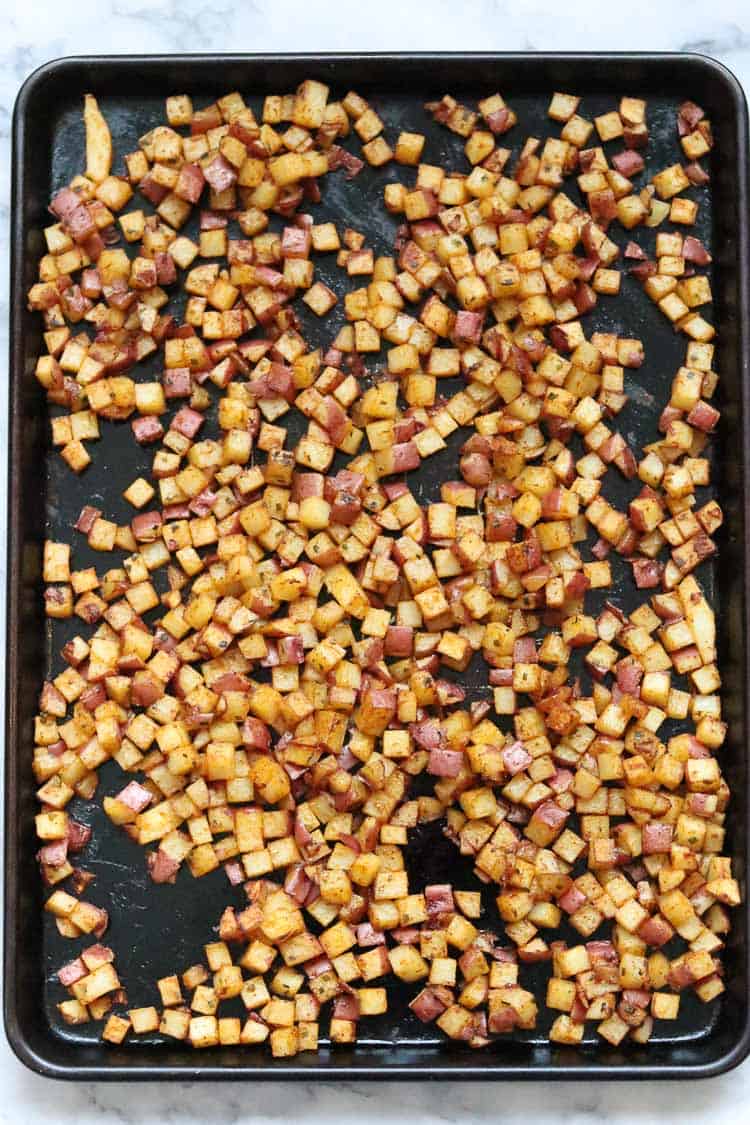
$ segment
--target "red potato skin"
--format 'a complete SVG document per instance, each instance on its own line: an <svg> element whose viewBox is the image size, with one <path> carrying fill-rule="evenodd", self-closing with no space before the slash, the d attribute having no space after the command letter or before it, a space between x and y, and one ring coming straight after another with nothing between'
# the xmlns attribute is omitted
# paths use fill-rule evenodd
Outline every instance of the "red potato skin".
<svg viewBox="0 0 750 1125"><path fill-rule="evenodd" d="M484 488L489 484L492 476L492 465L486 456L479 452L466 453L461 459L460 468L461 474L467 484L477 488Z"/></svg>
<svg viewBox="0 0 750 1125"><path fill-rule="evenodd" d="M481 340L484 318L484 314L482 313L459 310L456 314L451 335L453 342L457 344L479 344Z"/></svg>
<svg viewBox="0 0 750 1125"><path fill-rule="evenodd" d="M67 860L68 845L67 840L63 839L44 846L36 855L41 865L45 867L57 868L63 866Z"/></svg>
<svg viewBox="0 0 750 1125"><path fill-rule="evenodd" d="M150 876L154 883L160 884L176 882L177 875L180 865L163 851L159 849L147 855L147 866Z"/></svg>
<svg viewBox="0 0 750 1125"><path fill-rule="evenodd" d="M364 162L354 155L338 145L333 145L329 151L328 158L328 164L329 170L335 170L339 168L344 168L346 173L345 178L348 180L354 178L361 172L364 167Z"/></svg>
<svg viewBox="0 0 750 1125"><path fill-rule="evenodd" d="M152 444L162 438L164 433L164 429L158 419L152 416L145 416L132 420L131 425L135 439L140 444Z"/></svg>
<svg viewBox="0 0 750 1125"><path fill-rule="evenodd" d="M157 270L157 283L161 286L170 285L175 283L177 279L177 272L175 263L171 256L167 253L158 253L155 258Z"/></svg>
<svg viewBox="0 0 750 1125"><path fill-rule="evenodd" d="M164 695L164 687L154 676L146 672L136 672L133 678L131 689L131 699L136 705L146 708L150 706Z"/></svg>
<svg viewBox="0 0 750 1125"><path fill-rule="evenodd" d="M71 236L77 242L83 242L96 233L96 226L89 208L85 204L81 204L70 210L63 221Z"/></svg>
<svg viewBox="0 0 750 1125"><path fill-rule="evenodd" d="M393 472L407 472L418 468L421 462L418 450L411 440L404 443L397 444L392 447L393 467Z"/></svg>
<svg viewBox="0 0 750 1125"><path fill-rule="evenodd" d="M673 830L671 825L663 824L645 824L642 831L643 843L643 855L649 855L669 853L673 836Z"/></svg>
<svg viewBox="0 0 750 1125"><path fill-rule="evenodd" d="M414 632L411 627L403 626L390 626L387 631L384 641L384 655L401 658L409 657L412 653L414 641Z"/></svg>
<svg viewBox="0 0 750 1125"><path fill-rule="evenodd" d="M68 852L72 853L76 853L83 850L90 840L92 835L92 831L90 827L81 824L73 820L68 820L67 835Z"/></svg>
<svg viewBox="0 0 750 1125"><path fill-rule="evenodd" d="M361 512L362 506L360 501L349 493L341 491L335 494L332 504L331 511L331 518L332 522L347 526L351 526L356 520Z"/></svg>
<svg viewBox="0 0 750 1125"><path fill-rule="evenodd" d="M232 186L237 181L237 172L223 156L217 155L203 170L203 174L210 187L219 192L223 191Z"/></svg>
<svg viewBox="0 0 750 1125"><path fill-rule="evenodd" d="M162 185L156 182L152 174L148 173L140 182L138 186L139 191L154 207L158 207L166 197L168 193L168 189Z"/></svg>
<svg viewBox="0 0 750 1125"><path fill-rule="evenodd" d="M294 396L294 384L292 372L284 364L278 363L272 363L267 374L266 378L268 390L272 395L284 398L288 401L292 401Z"/></svg>
<svg viewBox="0 0 750 1125"><path fill-rule="evenodd" d="M674 935L674 931L670 924L663 918L659 917L652 917L644 921L639 928L638 933L639 937L649 945L658 948L668 943Z"/></svg>
<svg viewBox="0 0 750 1125"><path fill-rule="evenodd" d="M200 231L207 231L225 229L228 225L228 220L226 216L211 210L201 210L200 215Z"/></svg>
<svg viewBox="0 0 750 1125"><path fill-rule="evenodd" d="M59 983L65 987L69 987L86 976L87 976L89 971L80 958L76 958L75 960L62 967L57 974Z"/></svg>
<svg viewBox="0 0 750 1125"><path fill-rule="evenodd" d="M522 771L528 767L533 759L520 742L516 742L511 746L506 748L503 752L503 762L506 769L511 776Z"/></svg>
<svg viewBox="0 0 750 1125"><path fill-rule="evenodd" d="M159 537L162 525L162 516L160 512L156 511L140 513L131 520L131 529L136 539L140 542L153 542Z"/></svg>
<svg viewBox="0 0 750 1125"><path fill-rule="evenodd" d="M702 167L699 162L692 162L685 165L685 171L691 183L697 186L703 186L709 182L710 176Z"/></svg>
<svg viewBox="0 0 750 1125"><path fill-rule="evenodd" d="M243 743L247 748L263 752L267 752L270 748L271 744L271 738L269 728L259 719L251 716L245 719L242 730Z"/></svg>
<svg viewBox="0 0 750 1125"><path fill-rule="evenodd" d="M117 794L117 799L133 811L137 813L141 812L151 804L153 799L152 792L134 781L127 785L121 792Z"/></svg>
<svg viewBox="0 0 750 1125"><path fill-rule="evenodd" d="M185 397L189 397L192 392L192 376L189 368L175 368L167 370L163 373L161 381L164 389L165 397L169 399Z"/></svg>
<svg viewBox="0 0 750 1125"><path fill-rule="evenodd" d="M192 204L197 204L200 199L206 180L200 165L196 164L183 164L180 170L175 188L175 194L180 198Z"/></svg>
<svg viewBox="0 0 750 1125"><path fill-rule="evenodd" d="M325 427L334 445L339 445L346 437L351 427L348 417L342 408L336 400L329 396L324 399L326 411L326 418ZM394 447L394 454L397 447Z"/></svg>
<svg viewBox="0 0 750 1125"><path fill-rule="evenodd" d="M612 157L612 162L617 171L629 178L642 172L645 167L645 162L638 152L632 149L627 149L623 152Z"/></svg>
<svg viewBox="0 0 750 1125"><path fill-rule="evenodd" d="M204 416L200 413L188 407L182 407L177 413L173 419L170 428L175 430L184 436L191 439L195 437L202 426L204 422Z"/></svg>
<svg viewBox="0 0 750 1125"><path fill-rule="evenodd" d="M692 235L687 235L683 241L682 256L685 260L699 266L706 266L713 260L701 241Z"/></svg>
<svg viewBox="0 0 750 1125"><path fill-rule="evenodd" d="M311 497L323 498L326 490L326 481L324 475L320 473L305 472L307 473L296 473L294 479L292 493L293 498L299 502L303 499Z"/></svg>
<svg viewBox="0 0 750 1125"><path fill-rule="evenodd" d="M305 259L309 257L311 248L311 236L308 230L296 227L286 227L282 234L281 251L284 258L293 259Z"/></svg>
<svg viewBox="0 0 750 1125"><path fill-rule="evenodd" d="M720 419L720 412L706 403L700 400L693 408L687 416L687 423L708 434L714 430Z"/></svg>
<svg viewBox="0 0 750 1125"><path fill-rule="evenodd" d="M439 777L450 778L458 777L463 765L463 753L440 748L430 750L428 766L428 772Z"/></svg>
<svg viewBox="0 0 750 1125"><path fill-rule="evenodd" d="M431 986L424 989L409 1005L413 1012L421 1022L431 1022L444 1012L452 1002L452 994L445 988Z"/></svg>
<svg viewBox="0 0 750 1125"><path fill-rule="evenodd" d="M662 578L663 568L662 564L654 560L648 559L631 559L635 583L638 589L651 589L659 587Z"/></svg>

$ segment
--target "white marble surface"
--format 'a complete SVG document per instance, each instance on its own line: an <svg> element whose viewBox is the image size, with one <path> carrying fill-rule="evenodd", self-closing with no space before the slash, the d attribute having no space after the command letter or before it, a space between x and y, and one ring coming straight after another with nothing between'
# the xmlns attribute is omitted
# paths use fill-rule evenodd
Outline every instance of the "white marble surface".
<svg viewBox="0 0 750 1125"><path fill-rule="evenodd" d="M376 50L691 50L711 54L727 64L750 91L750 8L745 0L520 0L378 0L378 4L313 0L84 0L10 0L0 41L0 257L7 263L10 165L9 134L13 101L23 78L44 61L67 54L170 52ZM247 1085L100 1085L85 1087L53 1083L30 1074L14 1059L0 1032L0 1125L69 1122L229 1122L248 1120L271 1123L304 1116L306 1121L348 1125L355 1115L366 1125L388 1116L393 1122L441 1120L489 1121L501 1114L508 1124L533 1117L543 1123L562 1120L577 1125L606 1117L609 1125L623 1125L636 1117L641 1125L678 1120L686 1125L711 1119L713 1125L733 1124L750 1102L750 1062L731 1075L685 1088L683 1084L554 1085L425 1084ZM0 349L7 355L7 264L0 267ZM5 482L0 480L0 543L4 542ZM0 449L6 448L6 418L0 410ZM5 589L4 564L1 560L0 591Z"/></svg>

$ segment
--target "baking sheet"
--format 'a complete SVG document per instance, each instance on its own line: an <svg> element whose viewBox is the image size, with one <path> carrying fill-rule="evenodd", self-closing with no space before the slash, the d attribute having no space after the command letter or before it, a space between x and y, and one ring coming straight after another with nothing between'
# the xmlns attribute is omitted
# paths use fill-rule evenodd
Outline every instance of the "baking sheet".
<svg viewBox="0 0 750 1125"><path fill-rule="evenodd" d="M11 387L14 436L11 455L12 545L9 614L8 866L5 1016L15 1048L45 1068L102 1076L175 1077L188 1071L208 1076L350 1075L513 1076L586 1073L619 1076L716 1068L740 1042L747 1029L747 961L743 910L735 912L733 943L727 955L729 993L709 1006L686 994L676 1024L659 1023L648 1047L610 1048L591 1027L581 1048L559 1048L546 1042L553 1015L541 1003L538 1029L498 1039L481 1053L445 1039L413 1016L406 1005L417 989L389 982L389 1014L361 1022L358 1045L275 1061L262 1048L198 1052L155 1035L113 1049L99 1042L100 1023L71 1028L61 1022L55 1005L66 996L55 973L79 948L58 934L52 918L41 914L41 887L34 858L30 723L41 678L61 671L60 649L82 623L46 621L41 614L40 555L44 537L73 541L75 566L102 565L103 557L70 529L83 505L91 502L119 523L133 518L121 490L150 466L152 453L134 444L129 424L103 424L104 439L92 446L93 465L77 478L50 448L44 396L32 376L42 318L23 312L23 293L39 252L48 198L82 168L84 148L81 97L87 89L97 93L119 157L137 147L137 138L162 119L166 94L187 91L198 106L235 87L258 112L265 93L292 90L303 77L323 78L340 97L352 86L367 97L386 123L385 136L393 141L402 128L426 134L425 161L464 170L463 141L431 121L422 104L447 92L469 102L500 89L520 119L503 141L516 156L526 136L560 135L545 111L555 88L583 94L580 112L589 119L616 106L623 93L649 98L647 172L638 182L681 157L675 127L676 105L689 95L707 106L717 134L710 186L687 193L701 202L696 233L715 254L712 283L717 300L707 314L719 327L720 404L724 410L715 485L729 518L718 562L704 563L698 575L717 609L731 733L724 766L734 792L729 831L741 871L746 869L742 825L747 821L743 735L745 722L743 476L747 440L739 400L747 301L742 272L746 247L730 226L742 194L745 156L738 142L745 126L741 96L717 66L688 58L534 56L482 56L287 58L69 60L53 65L21 93L16 121L15 286ZM121 789L123 774L113 761L102 768L95 802L73 802L72 814L93 827L92 840L79 862L97 877L86 897L110 910L109 940L132 1007L158 1002L155 979L198 961L224 906L243 902L243 889L230 887L221 869L196 883L185 869L174 886L155 886L146 873L145 852L107 819L100 798ZM583 327L642 338L647 356L642 369L625 371L629 401L616 422L633 449L658 438L656 423L687 344L627 275L618 298L602 297ZM398 220L381 206L384 181L413 182L414 170L393 164L346 181L341 171L324 178L320 205L304 205L316 218L361 230L377 254L391 253ZM413 832L407 854L412 886L448 880L461 887L479 888L469 863L432 823ZM456 477L457 453L464 430L408 480L421 504L439 498L440 481ZM640 603L627 565L612 554L615 588L587 595L589 613L609 597L628 612ZM341 303L323 322L297 301L304 338L326 347L344 321ZM316 256L316 275L340 295L353 285L331 256ZM604 495L620 509L640 488L613 469L605 478ZM479 656L459 678L474 699L486 696L486 667ZM491 887L483 889L483 926L502 932ZM550 969L543 965L522 967L521 982L538 993ZM635 239L649 252L657 234L639 227ZM292 446L302 419L293 410L286 417ZM160 368L156 361L134 369L136 378L146 380ZM628 236L615 224L614 239L623 246ZM453 380L441 380L441 392L450 394ZM576 199L575 182L564 188Z"/></svg>

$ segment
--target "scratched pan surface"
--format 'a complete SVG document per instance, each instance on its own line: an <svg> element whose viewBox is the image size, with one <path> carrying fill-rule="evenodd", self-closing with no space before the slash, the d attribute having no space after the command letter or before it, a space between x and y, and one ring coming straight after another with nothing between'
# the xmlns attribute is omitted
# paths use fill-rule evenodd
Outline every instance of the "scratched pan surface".
<svg viewBox="0 0 750 1125"><path fill-rule="evenodd" d="M98 94L119 158L136 147L138 137L162 119L166 94L189 92L199 106L236 87L257 111L265 93L291 90L305 77L323 78L338 97L354 86L381 112L390 141L403 129L426 133L425 161L465 170L461 140L430 121L422 103L448 92L470 101L500 89L519 115L519 125L505 139L516 155L526 135L553 136L558 128L545 115L551 93L558 88L583 94L581 112L588 118L616 107L621 94L647 97L649 105L648 175L680 159L675 126L676 105L687 96L705 105L717 136L710 186L687 193L701 202L696 232L714 251L712 320L718 325L721 421L712 489L727 513L718 562L703 564L699 575L719 613L720 657L730 735L722 760L734 793L728 824L728 847L744 885L747 870L746 661L748 567L745 546L748 354L746 108L738 84L717 63L691 56L393 56L112 58L64 60L37 71L19 95L15 121L13 284L10 397L11 418L6 826L5 1015L9 1039L24 1063L48 1075L79 1078L284 1077L664 1077L710 1075L734 1066L749 1050L747 908L738 909L725 961L727 992L710 1006L685 995L678 1022L660 1025L648 1046L610 1047L591 1032L579 1048L557 1048L545 1039L552 1015L542 1007L538 1030L499 1039L481 1053L438 1037L407 1010L414 988L389 986L389 1015L364 1022L355 1048L322 1047L320 1054L275 1061L261 1049L200 1052L157 1036L113 1048L101 1045L97 1023L74 1029L62 1025L55 1005L65 997L55 972L82 944L61 939L50 916L43 914L33 832L32 721L41 679L61 671L60 648L77 630L71 623L49 624L41 613L40 557L44 537L72 540L71 528L83 504L91 502L120 523L133 515L120 493L132 479L148 470L151 454L135 445L128 425L106 425L90 467L79 479L50 451L46 405L32 373L40 345L39 318L24 311L24 291L34 278L49 197L82 168L84 144L80 99L86 90ZM144 851L112 825L101 809L101 798L122 788L122 772L113 762L102 767L96 801L75 803L72 811L94 831L80 863L97 876L87 897L110 910L109 935L131 1006L159 1003L154 980L199 961L224 906L244 899L220 870L196 882L184 869L173 886L155 886L146 874ZM686 345L627 275L619 299L601 298L585 327L643 339L647 361L640 370L625 372L629 402L616 423L634 450L657 438L656 422ZM381 206L384 181L410 181L414 171L393 165L346 182L341 171L325 178L322 203L308 208L317 218L361 230L376 253L390 254L397 222ZM412 834L407 859L414 888L437 880L480 888L467 861L432 823ZM440 481L455 477L459 433L409 481L421 503L438 499ZM608 596L628 612L638 604L629 568L613 555L614 587L588 596L593 613ZM298 302L304 335L316 344L327 345L343 321L342 305L322 323ZM486 669L478 656L460 679L472 700L487 697ZM621 509L638 489L612 469L605 481L605 495ZM316 259L316 274L341 295L347 280L331 255ZM75 566L104 564L82 536L74 535ZM547 966L523 967L521 981L543 997ZM490 890L483 889L483 926L503 932ZM293 410L285 419L292 447L301 422ZM656 232L638 230L637 241L652 251ZM159 368L139 366L134 377L148 380Z"/></svg>

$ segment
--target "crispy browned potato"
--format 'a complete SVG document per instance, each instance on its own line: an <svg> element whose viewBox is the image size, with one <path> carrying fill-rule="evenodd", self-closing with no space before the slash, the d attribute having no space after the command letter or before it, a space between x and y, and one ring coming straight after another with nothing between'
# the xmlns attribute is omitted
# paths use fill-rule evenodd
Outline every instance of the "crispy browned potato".
<svg viewBox="0 0 750 1125"><path fill-rule="evenodd" d="M84 120L86 132L86 176L96 183L100 183L109 175L112 164L112 141L109 127L99 108L96 98L91 94L86 94L84 101Z"/></svg>

